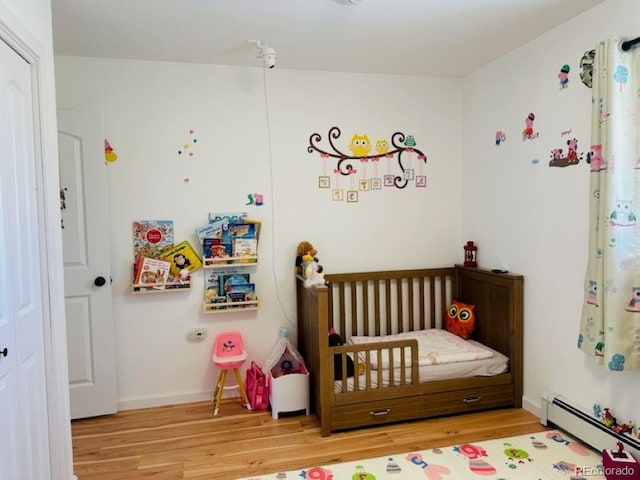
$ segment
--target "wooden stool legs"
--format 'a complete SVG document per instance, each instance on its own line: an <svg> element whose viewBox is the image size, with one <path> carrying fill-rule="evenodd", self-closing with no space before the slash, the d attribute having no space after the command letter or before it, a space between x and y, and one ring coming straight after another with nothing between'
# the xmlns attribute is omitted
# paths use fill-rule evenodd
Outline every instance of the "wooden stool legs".
<svg viewBox="0 0 640 480"><path fill-rule="evenodd" d="M217 416L222 395L227 376L228 369L222 368L220 372L213 394L214 410L214 416ZM243 404L249 411L251 408L241 375L241 374L238 368L233 369L238 386L239 387Z"/></svg>
<svg viewBox="0 0 640 480"><path fill-rule="evenodd" d="M236 377L237 383L240 389L241 395L242 400L244 405L247 410L251 410L251 406L248 399L243 380L242 380L240 372L238 368L233 368Z"/></svg>
<svg viewBox="0 0 640 480"><path fill-rule="evenodd" d="M221 400L227 375L227 369L222 369L220 372L213 396L214 406L214 415L215 417L218 413L220 401Z"/></svg>

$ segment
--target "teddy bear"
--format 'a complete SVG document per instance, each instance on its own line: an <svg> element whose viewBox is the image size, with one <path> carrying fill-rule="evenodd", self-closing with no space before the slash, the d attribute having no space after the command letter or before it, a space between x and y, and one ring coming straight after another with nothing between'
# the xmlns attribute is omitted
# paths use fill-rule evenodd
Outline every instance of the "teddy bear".
<svg viewBox="0 0 640 480"><path fill-rule="evenodd" d="M317 252L311 243L303 240L297 247L296 266L296 273L302 276L304 280L304 284L307 288L314 285L324 285L325 283L323 272L323 267L318 263Z"/></svg>
<svg viewBox="0 0 640 480"><path fill-rule="evenodd" d="M298 244L297 249L297 254L295 264L296 269L296 273L303 274L302 263L306 261L315 261L317 264L319 261L316 255L317 251L309 241L303 241ZM322 271L322 267L318 264L318 270L320 274Z"/></svg>

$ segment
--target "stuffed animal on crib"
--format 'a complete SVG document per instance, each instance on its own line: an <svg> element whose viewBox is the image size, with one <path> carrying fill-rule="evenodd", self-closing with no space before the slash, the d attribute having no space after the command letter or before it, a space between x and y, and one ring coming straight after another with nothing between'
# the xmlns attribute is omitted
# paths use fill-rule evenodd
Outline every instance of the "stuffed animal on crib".
<svg viewBox="0 0 640 480"><path fill-rule="evenodd" d="M296 262L295 260L296 273L303 274L302 264L306 257L306 261L315 261L317 264L319 261L316 255L317 251L309 241L303 241L298 244L297 251ZM318 265L318 272L321 273L323 272L322 266Z"/></svg>
<svg viewBox="0 0 640 480"><path fill-rule="evenodd" d="M333 327L329 331L328 341L330 346L340 346L345 344L340 334L337 333ZM342 355L334 355L334 379L338 380L342 379ZM347 373L347 377L353 377L355 372L353 359L347 355L346 358Z"/></svg>
<svg viewBox="0 0 640 480"><path fill-rule="evenodd" d="M317 251L313 247L311 243L304 241L298 244L296 260L296 272L302 275L304 282L304 286L308 288L314 285L324 285L325 283L322 266L318 263L318 259L316 256Z"/></svg>
<svg viewBox="0 0 640 480"><path fill-rule="evenodd" d="M314 285L323 285L326 283L324 277L324 276L321 272L321 268L317 262L313 260L311 256L307 259L307 256L305 256L301 265L302 269L302 275L304 279L304 286L308 288Z"/></svg>

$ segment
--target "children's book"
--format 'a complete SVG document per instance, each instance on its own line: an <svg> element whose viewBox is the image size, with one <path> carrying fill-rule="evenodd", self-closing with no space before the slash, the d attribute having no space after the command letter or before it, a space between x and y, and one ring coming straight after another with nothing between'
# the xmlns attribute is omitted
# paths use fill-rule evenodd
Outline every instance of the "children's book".
<svg viewBox="0 0 640 480"><path fill-rule="evenodd" d="M232 249L231 244L227 243L223 243L221 239L217 238L205 238L203 242L203 254L206 259L216 259L211 263L216 263L216 260L220 260L228 258L232 256Z"/></svg>
<svg viewBox="0 0 640 480"><path fill-rule="evenodd" d="M239 272L237 269L229 268L222 268L224 269L208 270L204 272L206 273L205 280L205 301L207 296L225 296L224 287L222 283L222 276L229 276ZM209 291L209 294L206 292Z"/></svg>
<svg viewBox="0 0 640 480"><path fill-rule="evenodd" d="M223 238L224 235L228 235L227 231L230 224L228 219L222 219L204 226L200 227L195 230L197 236L201 244L205 238Z"/></svg>
<svg viewBox="0 0 640 480"><path fill-rule="evenodd" d="M200 258L188 241L184 241L176 245L163 251L159 256L161 259L169 261L171 264L171 274L174 276L182 275L181 272L185 269L189 274L201 268L202 268L202 262Z"/></svg>
<svg viewBox="0 0 640 480"><path fill-rule="evenodd" d="M255 293L255 283L229 283L226 288L226 293L238 292L247 293Z"/></svg>
<svg viewBox="0 0 640 480"><path fill-rule="evenodd" d="M227 285L226 290L226 296L229 302L245 302L249 301L256 300L255 289L255 284L251 283L245 284L231 284Z"/></svg>
<svg viewBox="0 0 640 480"><path fill-rule="evenodd" d="M231 286L235 284L250 284L250 273L225 273L220 276L220 293L224 294L231 289Z"/></svg>
<svg viewBox="0 0 640 480"><path fill-rule="evenodd" d="M259 240L262 223L261 221L253 219L245 218L242 223L247 224L252 224L254 227L255 235L254 235L257 240L258 238Z"/></svg>
<svg viewBox="0 0 640 480"><path fill-rule="evenodd" d="M172 246L174 241L173 220L141 220L133 222L133 232L134 258L141 257L157 258L162 251Z"/></svg>
<svg viewBox="0 0 640 480"><path fill-rule="evenodd" d="M138 263L138 267L134 281L135 284L143 284L153 286L154 289L164 289L167 282L170 269L170 262L159 259L146 257L141 257L141 259Z"/></svg>
<svg viewBox="0 0 640 480"><path fill-rule="evenodd" d="M248 263L255 263L257 260L257 238L252 238L241 237L233 239L233 257L254 257L256 258L249 258L242 261Z"/></svg>
<svg viewBox="0 0 640 480"><path fill-rule="evenodd" d="M209 223L213 224L217 222L224 221L231 223L238 223L243 219L247 217L247 212L210 212L209 215Z"/></svg>
<svg viewBox="0 0 640 480"><path fill-rule="evenodd" d="M257 298L254 293L238 292L228 292L225 298L228 303L241 302L254 302Z"/></svg>
<svg viewBox="0 0 640 480"><path fill-rule="evenodd" d="M234 224L229 224L229 235L233 238L238 238L242 237L251 238L256 238L256 229L255 224L251 223L238 223Z"/></svg>
<svg viewBox="0 0 640 480"><path fill-rule="evenodd" d="M226 290L226 295L229 302L245 302L252 301L257 299L255 292L255 284L251 283L241 284L243 283L233 284L234 283L227 285Z"/></svg>
<svg viewBox="0 0 640 480"><path fill-rule="evenodd" d="M215 299L221 296L219 273L217 272L210 272L205 278L205 285L204 298L205 302L209 303L213 303L214 299Z"/></svg>
<svg viewBox="0 0 640 480"><path fill-rule="evenodd" d="M195 228L195 232L198 239L201 244L203 243L204 239L211 238L216 238L216 233L217 233L216 229L213 224L208 224L201 227Z"/></svg>

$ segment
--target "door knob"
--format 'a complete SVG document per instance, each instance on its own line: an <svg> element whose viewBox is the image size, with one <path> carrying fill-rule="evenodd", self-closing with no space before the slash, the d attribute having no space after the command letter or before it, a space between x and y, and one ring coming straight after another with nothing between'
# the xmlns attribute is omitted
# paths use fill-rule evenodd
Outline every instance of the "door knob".
<svg viewBox="0 0 640 480"><path fill-rule="evenodd" d="M98 287L104 286L106 284L106 280L104 277L100 276L99 276L94 279L94 285Z"/></svg>
<svg viewBox="0 0 640 480"><path fill-rule="evenodd" d="M8 354L8 348L6 347L2 350L0 350L0 356L6 357Z"/></svg>

